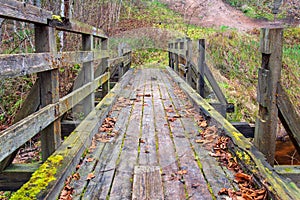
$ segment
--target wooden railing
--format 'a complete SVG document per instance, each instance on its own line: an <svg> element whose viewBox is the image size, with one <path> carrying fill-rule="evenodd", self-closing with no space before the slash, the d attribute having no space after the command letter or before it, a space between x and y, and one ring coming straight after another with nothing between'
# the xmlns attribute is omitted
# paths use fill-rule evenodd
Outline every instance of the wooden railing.
<svg viewBox="0 0 300 200"><path fill-rule="evenodd" d="M25 167L21 165L14 165L12 168L12 162L19 148L36 135L40 133L41 137L42 160L46 161L58 148L62 146L61 125L61 118L65 113L71 109L76 109L76 112L81 112L86 116L95 109L95 91L101 87L104 94L108 93L109 87L110 74L118 74L118 80L129 69L131 61L131 51L127 49L120 49L119 57L111 59L109 59L108 46L108 38L103 31L94 27L70 19L56 20L52 19L52 13L46 10L31 5L16 1L11 0L9 1L0 1L0 17L34 24L36 53L26 54L0 55L0 78L3 79L37 73L38 78L31 90L20 111L16 117L15 124L0 133L0 190L15 190L28 180L33 170L22 171ZM59 69L61 60L72 64L82 63L82 68L77 77L74 83L72 92L61 98L59 96ZM74 33L82 35L82 51L64 52L57 52L56 38L55 31L57 30ZM84 149L84 143L92 136L89 136L79 143L77 151L70 153L70 157L79 159ZM100 45L100 49L94 49L94 42L97 38ZM94 66L94 61L101 61L99 66ZM68 162L64 167L66 168L72 163ZM77 144L75 140L73 145ZM65 142L69 142L67 138ZM85 106L78 106L81 104Z"/></svg>
<svg viewBox="0 0 300 200"><path fill-rule="evenodd" d="M268 29L266 28L261 30L261 42L262 64L259 70L257 98L259 105L259 110L256 123L254 143L258 148L266 157L268 162L272 165L274 165L274 160L276 141L276 137L278 122L278 118L279 118L293 143L300 153L300 117L281 84L282 53L283 45L283 28ZM289 171L293 171L291 167ZM300 179L298 176L298 182Z"/></svg>
<svg viewBox="0 0 300 200"><path fill-rule="evenodd" d="M205 82L205 77L211 86L219 102L220 103L211 103L212 106L221 114L225 117L227 112L233 112L234 108L233 105L228 103L222 91L218 85L212 73L206 63L205 56L205 40L201 38L198 42L197 51L193 53L192 42L189 38L185 38L179 39L169 42L168 46L169 56L169 66L177 72L178 72L181 77L185 78L186 82L194 89L199 93L201 97L205 98L206 96L207 86Z"/></svg>
<svg viewBox="0 0 300 200"><path fill-rule="evenodd" d="M276 28L274 29L262 29L261 34L262 65L259 71L257 96L257 100L259 104L259 111L255 127L250 126L248 123L243 123L237 122L232 124L243 133L246 137L254 137L254 144L264 155L270 165L274 167L274 162L277 127L279 118L297 150L300 152L300 117L280 82L280 77L282 64L283 28ZM205 61L205 40L199 40L197 50L198 54L195 59L191 53L192 49L191 40L187 38L169 42L169 66L175 70L191 86L203 97L205 97L205 87L204 76L211 85L220 103L212 105L224 116L228 107L227 101L223 95ZM300 183L300 174L298 166L275 166L275 169L282 175L289 177L297 183Z"/></svg>

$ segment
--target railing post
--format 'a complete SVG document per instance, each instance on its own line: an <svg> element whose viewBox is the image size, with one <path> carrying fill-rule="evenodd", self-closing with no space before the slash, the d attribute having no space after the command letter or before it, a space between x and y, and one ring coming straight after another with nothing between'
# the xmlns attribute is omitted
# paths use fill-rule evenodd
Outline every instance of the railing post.
<svg viewBox="0 0 300 200"><path fill-rule="evenodd" d="M205 89L204 74L205 56L205 39L199 39L198 44L198 61L197 59L198 64L198 68L199 74L197 82L197 91L200 95L200 96L204 98L205 96Z"/></svg>
<svg viewBox="0 0 300 200"><path fill-rule="evenodd" d="M83 67L82 69L84 73L84 79L81 85L82 86L94 80L94 66L92 61L83 63ZM83 109L82 110L84 114L84 116L86 116L91 112L94 107L95 103L95 95L96 94L92 93L86 97L81 103L83 105ZM93 40L93 36L91 35L82 34L82 47L83 51L92 51L94 47Z"/></svg>
<svg viewBox="0 0 300 200"><path fill-rule="evenodd" d="M177 73L179 70L179 54L178 56L179 50L179 43L177 39L174 44L175 50L178 52L176 53L175 54L175 58L174 58L175 60L174 63L175 61L174 65L174 69Z"/></svg>
<svg viewBox="0 0 300 200"><path fill-rule="evenodd" d="M108 80L107 82L102 85L102 97L103 97L109 92L110 88L110 81ZM108 39L103 39L101 42L101 50L104 51L108 50ZM105 69L107 69L108 67L108 58L103 58L101 63L101 67ZM109 70L108 68L108 73L109 71Z"/></svg>
<svg viewBox="0 0 300 200"><path fill-rule="evenodd" d="M120 79L124 74L124 63L122 62L118 67L118 82ZM122 57L124 56L123 53L124 47L123 43L120 43L118 46L118 57Z"/></svg>
<svg viewBox="0 0 300 200"><path fill-rule="evenodd" d="M192 86L192 73L191 75L192 71L191 67L192 51L192 43L191 39L186 37L185 39L185 43L186 57L185 55L186 59L186 65L185 67L187 71L186 74L186 82L190 85Z"/></svg>
<svg viewBox="0 0 300 200"><path fill-rule="evenodd" d="M257 100L259 104L259 111L258 116L256 122L254 143L257 148L266 156L268 162L273 166L274 164L275 146L278 118L277 97L277 85L280 80L282 63L283 28L277 28L273 29L263 28L261 31L261 40L262 64L259 70L258 85L257 96Z"/></svg>
<svg viewBox="0 0 300 200"><path fill-rule="evenodd" d="M58 102L59 98L59 73L58 69L54 69L49 71L38 73L38 77L40 81L40 100L41 108L49 104ZM42 160L45 161L57 148L61 142L61 132L60 119L58 119L41 132L41 140L42 156ZM35 25L35 42L36 52L51 52L54 58L57 51L56 46L55 29L47 26L43 26Z"/></svg>

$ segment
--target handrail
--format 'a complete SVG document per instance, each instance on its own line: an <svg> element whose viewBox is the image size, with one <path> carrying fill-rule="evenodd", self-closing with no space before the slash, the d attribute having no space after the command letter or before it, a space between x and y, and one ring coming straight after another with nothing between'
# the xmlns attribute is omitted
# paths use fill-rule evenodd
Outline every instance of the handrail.
<svg viewBox="0 0 300 200"><path fill-rule="evenodd" d="M131 58L130 54L131 50L123 48L121 53L118 58L109 59L108 42L108 38L104 32L99 29L72 19L61 18L56 16L54 20L51 12L28 4L13 0L0 0L0 17L35 24L35 43L36 53L10 54L0 55L0 79L10 78L37 73L38 79L32 89L31 94L39 94L35 97L40 99L33 101L24 101L36 105L24 105L30 109L22 109L26 112L17 116L18 122L8 128L0 133L0 172L10 165L18 149L29 140L40 132L41 134L43 162L61 145L60 121L63 115L71 109L76 109L76 111L83 112L87 115L94 109L95 99L94 93L101 85L103 95L108 93L111 76L109 67L118 66L119 72L119 78L130 68ZM61 63L82 63L82 68L78 75L73 87L73 92L59 99L59 68L64 67ZM83 50L57 53L55 30L66 31L82 35L82 42ZM94 38L100 38L101 45L101 49L94 49L93 44ZM94 67L94 61L101 61L99 66ZM83 111L79 104L85 104ZM0 184L0 189L6 187ZM20 186L15 186L14 189ZM33 97L26 97L29 99Z"/></svg>

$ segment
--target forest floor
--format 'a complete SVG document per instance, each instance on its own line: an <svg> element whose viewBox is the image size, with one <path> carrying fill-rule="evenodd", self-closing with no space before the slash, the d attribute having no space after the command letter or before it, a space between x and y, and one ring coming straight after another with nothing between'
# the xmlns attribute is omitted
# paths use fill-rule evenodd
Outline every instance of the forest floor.
<svg viewBox="0 0 300 200"><path fill-rule="evenodd" d="M295 8L299 7L297 0L288 0L282 7L283 10L289 9L289 15L288 19L280 20L269 21L264 19L255 19L247 17L243 12L229 5L221 0L190 0L178 1L174 4L174 0L164 0L163 2L167 3L171 9L184 15L185 19L187 23L204 27L216 27L227 26L242 31L246 31L263 27L274 27L283 26L287 24L290 25L296 26L300 24L299 15L294 9ZM290 9L291 5L294 8Z"/></svg>

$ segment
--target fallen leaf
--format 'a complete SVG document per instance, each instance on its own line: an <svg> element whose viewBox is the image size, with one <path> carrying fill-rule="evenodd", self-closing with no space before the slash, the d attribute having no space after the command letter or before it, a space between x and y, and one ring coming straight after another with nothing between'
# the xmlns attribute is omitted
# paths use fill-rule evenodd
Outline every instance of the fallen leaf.
<svg viewBox="0 0 300 200"><path fill-rule="evenodd" d="M90 157L89 159L88 157L86 161L89 162L91 162L95 159Z"/></svg>
<svg viewBox="0 0 300 200"><path fill-rule="evenodd" d="M200 186L200 183L193 183L192 185L192 189L193 187L194 189Z"/></svg>
<svg viewBox="0 0 300 200"><path fill-rule="evenodd" d="M206 140L199 139L194 141L197 143L204 143L205 141Z"/></svg>
<svg viewBox="0 0 300 200"><path fill-rule="evenodd" d="M141 138L139 138L139 143L145 143L145 140Z"/></svg>
<svg viewBox="0 0 300 200"><path fill-rule="evenodd" d="M176 121L176 118L168 118L168 121L172 122Z"/></svg>
<svg viewBox="0 0 300 200"><path fill-rule="evenodd" d="M96 176L92 173L89 173L86 180L90 180L94 178Z"/></svg>
<svg viewBox="0 0 300 200"><path fill-rule="evenodd" d="M79 180L80 178L80 177L79 173L75 173L75 175L74 173L72 177L74 178L72 179Z"/></svg>
<svg viewBox="0 0 300 200"><path fill-rule="evenodd" d="M182 175L187 174L187 170L181 170L177 172L178 175Z"/></svg>
<svg viewBox="0 0 300 200"><path fill-rule="evenodd" d="M203 121L198 125L203 128L207 127L207 121Z"/></svg>
<svg viewBox="0 0 300 200"><path fill-rule="evenodd" d="M218 195L228 195L228 189L226 188L222 188L218 193Z"/></svg>

